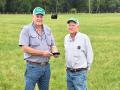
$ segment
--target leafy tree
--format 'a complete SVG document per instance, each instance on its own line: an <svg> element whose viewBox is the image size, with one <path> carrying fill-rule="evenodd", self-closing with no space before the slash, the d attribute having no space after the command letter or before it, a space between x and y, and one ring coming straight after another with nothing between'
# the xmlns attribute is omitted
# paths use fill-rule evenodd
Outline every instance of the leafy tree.
<svg viewBox="0 0 120 90"><path fill-rule="evenodd" d="M0 12L4 12L5 10L6 0L0 0Z"/></svg>
<svg viewBox="0 0 120 90"><path fill-rule="evenodd" d="M120 0L6 0L0 0L0 12L3 13L8 13L6 12L11 13L31 13L33 9L37 6L43 7L47 12L48 13L52 12L55 13L56 11L59 12L68 12L72 9L78 10L76 11L79 12L88 12L89 10L89 5L91 10L93 12L99 13L97 12L114 12L118 9L120 9ZM90 5L89 2L89 1L90 1Z"/></svg>

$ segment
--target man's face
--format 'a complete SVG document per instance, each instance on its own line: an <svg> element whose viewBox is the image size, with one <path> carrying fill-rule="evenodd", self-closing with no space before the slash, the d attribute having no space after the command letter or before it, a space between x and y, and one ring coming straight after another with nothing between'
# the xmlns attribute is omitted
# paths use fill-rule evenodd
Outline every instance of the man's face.
<svg viewBox="0 0 120 90"><path fill-rule="evenodd" d="M34 23L34 24L38 25L42 25L43 24L44 16L40 14L36 15L34 15L33 14L32 19Z"/></svg>
<svg viewBox="0 0 120 90"><path fill-rule="evenodd" d="M78 31L79 27L79 25L73 22L70 22L67 27L68 27L68 28L69 33L73 34L71 33L76 33Z"/></svg>

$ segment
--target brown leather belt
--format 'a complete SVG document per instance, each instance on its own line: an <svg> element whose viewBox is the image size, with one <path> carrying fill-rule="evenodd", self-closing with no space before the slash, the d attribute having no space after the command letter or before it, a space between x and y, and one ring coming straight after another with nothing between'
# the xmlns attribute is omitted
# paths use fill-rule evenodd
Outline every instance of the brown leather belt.
<svg viewBox="0 0 120 90"><path fill-rule="evenodd" d="M67 66L67 70L69 70L71 72L75 72L84 71L88 69L86 68L75 68L77 69L69 68Z"/></svg>
<svg viewBox="0 0 120 90"><path fill-rule="evenodd" d="M44 66L48 64L48 62L35 62L26 60L27 63L30 64L34 64Z"/></svg>

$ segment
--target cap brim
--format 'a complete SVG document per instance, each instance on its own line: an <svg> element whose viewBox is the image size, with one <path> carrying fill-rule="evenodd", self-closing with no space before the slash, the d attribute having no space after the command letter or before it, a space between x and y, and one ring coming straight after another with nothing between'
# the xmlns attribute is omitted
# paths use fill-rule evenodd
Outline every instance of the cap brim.
<svg viewBox="0 0 120 90"><path fill-rule="evenodd" d="M68 20L67 23L69 24L71 22L78 23L76 21L72 20Z"/></svg>
<svg viewBox="0 0 120 90"><path fill-rule="evenodd" d="M34 15L39 15L39 14L43 16L45 15L42 13L34 13Z"/></svg>

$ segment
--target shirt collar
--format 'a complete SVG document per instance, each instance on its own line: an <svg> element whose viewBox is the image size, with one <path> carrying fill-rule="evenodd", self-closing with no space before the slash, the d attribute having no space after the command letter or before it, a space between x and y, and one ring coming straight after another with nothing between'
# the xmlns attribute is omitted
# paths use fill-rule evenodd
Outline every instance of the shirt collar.
<svg viewBox="0 0 120 90"><path fill-rule="evenodd" d="M35 31L35 25L32 21L32 25ZM44 25L42 25L43 29L42 27L42 32L44 32Z"/></svg>
<svg viewBox="0 0 120 90"><path fill-rule="evenodd" d="M76 40L79 33L78 30L75 36L74 40L73 39L70 35L69 33L69 40L70 42L75 41Z"/></svg>

